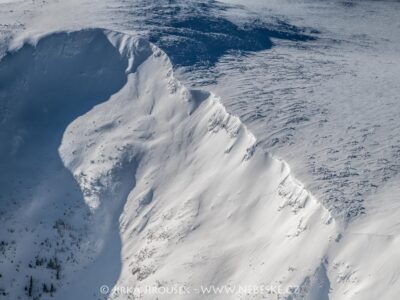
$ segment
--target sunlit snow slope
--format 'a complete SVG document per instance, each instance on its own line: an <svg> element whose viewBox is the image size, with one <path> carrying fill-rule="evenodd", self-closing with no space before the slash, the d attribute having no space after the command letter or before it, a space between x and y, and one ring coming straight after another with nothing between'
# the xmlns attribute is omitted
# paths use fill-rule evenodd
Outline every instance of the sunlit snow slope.
<svg viewBox="0 0 400 300"><path fill-rule="evenodd" d="M9 52L0 62L0 140L1 168L0 291L5 299L25 299L29 294L36 299L127 299L138 296L144 299L171 299L171 295L111 293L100 294L102 285L123 287L174 286L186 287L188 293L174 294L172 299L259 299L263 297L295 299L359 299L393 298L399 290L397 260L393 259L399 242L397 236L371 236L362 232L367 226L344 231L321 204L291 175L289 165L259 150L255 138L238 118L227 113L217 96L205 91L187 89L174 78L172 65L165 53L144 39L107 30L91 29L66 33L62 32L29 39L22 46ZM276 287L270 294L216 293L202 294L200 286L253 286ZM391 277L389 281L378 281L382 272Z"/></svg>
<svg viewBox="0 0 400 300"><path fill-rule="evenodd" d="M290 169L285 163L257 150L254 137L237 118L227 113L216 96L203 91L188 90L174 78L170 61L164 53L146 41L117 33L99 30L87 30L77 32L51 34L8 54L0 63L1 89L1 114L2 156L2 178L2 232L1 287L8 298L27 297L31 275L33 279L33 296L45 299L51 295L42 291L43 284L55 286L57 298L98 299L100 285L142 286L179 284L191 288L194 294L180 296L185 299L200 297L195 291L200 285L245 284L281 285L286 295L290 294L290 286L298 286L323 267L325 251L336 238L335 224L328 213L290 174ZM224 299L227 295L212 295Z"/></svg>

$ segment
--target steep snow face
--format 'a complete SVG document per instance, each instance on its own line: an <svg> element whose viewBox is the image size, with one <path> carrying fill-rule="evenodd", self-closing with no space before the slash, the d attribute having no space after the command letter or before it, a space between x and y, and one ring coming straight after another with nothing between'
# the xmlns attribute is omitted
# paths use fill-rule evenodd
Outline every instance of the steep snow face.
<svg viewBox="0 0 400 300"><path fill-rule="evenodd" d="M189 85L213 91L255 134L258 145L286 159L295 173L329 210L337 222L341 219L348 226L326 250L325 239L309 245L308 251L317 258L305 262L302 254L295 260L308 265L304 270L297 269L304 292L311 298L356 299L395 299L400 293L398 270L399 229L398 222L399 200L399 84L399 2L359 1L355 2L226 0L228 6L215 1L150 0L146 1L105 1L81 0L59 1L11 1L0 1L0 56L3 56L11 38L58 30L104 27L122 31L143 33L164 49L176 67L208 60L211 64L204 68L193 66L181 70L180 78ZM81 279L85 286L73 283L78 295L89 290L98 295L98 285L135 282L135 276L121 275L121 270L130 269L124 264L127 243L139 244L139 235L132 235L132 240L121 233L119 219L123 214L130 193L141 186L136 184L148 149L137 146L124 152L121 162L109 166L111 175L94 184L77 170L90 161L78 150L71 159L59 156L58 149L67 126L78 117L122 90L134 74L145 75L141 71L155 51L145 42L118 35L114 38L100 30L51 35L8 55L0 64L0 133L1 137L0 188L0 298L6 292L6 299L26 298L31 275L35 297L42 293L41 283L53 283L59 292L74 277ZM167 256L174 248L169 243L162 258L144 251L138 254L139 261L150 254L157 262L149 262L150 275L140 283L145 284L161 275L158 271L188 260L183 254L190 245L187 238L176 258ZM153 187L137 197L145 207L160 203L158 189ZM221 270L251 256L238 251L231 260L220 254ZM297 249L287 249L277 243L275 256L293 257ZM213 54L215 41L223 43L232 39L240 42L240 49L232 47L236 43L227 43ZM249 200L240 192L232 203L245 212L242 204ZM213 98L204 93L188 91L195 98L205 99L198 103L208 103ZM233 235L237 242L247 245L247 240L227 230L220 236ZM219 254L217 246L226 251L225 244L215 242L209 253ZM257 259L252 259L244 273L236 271L238 277L250 278L248 269ZM257 31L270 36L257 46ZM278 281L286 275L278 271L268 277ZM243 176L233 190L251 181ZM207 232L204 244L208 246L215 237ZM282 197L292 190L278 185ZM162 213L153 209L149 223ZM144 219L142 232L152 234ZM318 39L304 43L302 38L311 36ZM192 287L197 285L193 278L185 279ZM138 274L144 267L132 268L132 273ZM214 163L213 167L225 170L225 165ZM122 40L134 41L118 48ZM115 152L100 159L110 161ZM292 38L276 39L282 33ZM214 181L223 189L223 179ZM258 250L258 236L254 241L254 249ZM190 237L197 233L197 228L186 235ZM212 26L202 26L206 18ZM273 235L267 227L264 236ZM258 50L244 53L234 50ZM155 74L164 67L160 63ZM287 237L279 235L279 243ZM187 169L196 170L186 162ZM110 128L119 127L114 121ZM80 148L89 147L94 140ZM172 154L178 161L186 161ZM318 30L302 30L311 27Z"/></svg>
<svg viewBox="0 0 400 300"><path fill-rule="evenodd" d="M175 79L169 58L159 49L143 39L106 30L92 29L66 33L57 33L27 41L21 48L12 51L0 62L1 146L1 175L0 292L10 299L24 298L29 294L39 299L48 299L54 296L58 299L128 299L133 297L171 299L171 294L148 292L148 288L181 289L172 298L193 299L260 298L260 292L247 293L251 287L264 288L262 297L294 299L373 299L378 298L393 299L399 292L397 251L399 240L395 225L396 214L381 210L377 220L361 219L343 230L320 203L293 177L287 164L263 152L255 138L238 118L227 113L219 98L208 92L188 89ZM109 287L137 288L133 290L116 289L101 295L103 284ZM210 291L209 286L231 288ZM383 275L391 280L378 281Z"/></svg>
<svg viewBox="0 0 400 300"><path fill-rule="evenodd" d="M169 55L175 67L185 65L179 78L188 85L209 90L222 96L227 109L240 117L266 149L289 162L294 172L330 211L334 216L345 224L370 213L371 203L389 193L399 193L399 140L396 134L399 120L398 58L399 48L398 35L400 6L398 2L354 1L302 1L294 3L290 1L228 0L221 1L207 0L184 1L180 0L101 1L85 0L47 1L2 1L0 9L0 57L10 38L20 35L29 36L33 33L89 27L101 27L143 35L151 39Z"/></svg>
<svg viewBox="0 0 400 300"><path fill-rule="evenodd" d="M87 258L80 255L81 251L87 255L90 249L86 242L90 212L84 202L80 188L69 171L65 167L58 154L58 149L64 132L68 124L97 104L107 99L127 82L125 72L127 62L109 41L101 30L87 32L83 31L72 34L62 33L51 35L39 40L36 45L26 44L17 51L12 51L5 56L0 64L0 179L1 257L1 290L11 299L17 299L17 295L24 295L24 289L29 283L30 275L34 278L35 296L41 292L43 282L50 288L50 283L56 284L55 279Z"/></svg>
<svg viewBox="0 0 400 300"><path fill-rule="evenodd" d="M56 34L40 40L36 46L26 44L16 52L11 52L2 60L0 72L0 121L2 128L0 135L2 142L0 146L1 166L6 169L9 164L13 166L7 174L1 172L0 179L1 185L13 185L17 191L18 181L25 178L16 178L21 171L30 172L31 181L38 181L44 167L42 163L45 156L52 156L60 143L64 130L71 121L88 110L94 105L107 99L124 85L126 80L125 71L126 62L102 33L98 31L89 35L85 32L81 32L71 35L64 33ZM102 61L98 62L98 57L103 57Z"/></svg>
<svg viewBox="0 0 400 300"><path fill-rule="evenodd" d="M126 85L108 101L73 122L66 131L60 149L60 155L79 183L93 214L101 216L104 227L108 226L107 220L120 220L121 256L123 263L116 285L125 286L170 286L178 283L193 289L210 284L279 284L286 287L302 283L305 271L311 275L319 265L329 241L334 239L334 225L328 213L291 176L287 165L257 150L255 139L237 118L228 114L215 96L201 91L189 91L174 79L170 62L164 53L144 41L113 33L108 35L120 52L130 60ZM136 184L126 197L122 212L109 208L121 205L114 196L127 187L122 183L131 181L133 169ZM99 289L100 281L89 288L79 275L68 290L84 292L87 298ZM92 278L104 269L104 260L95 259L82 276ZM301 244L312 244L317 241L322 244L312 253ZM106 239L102 255L119 254L114 249L108 248Z"/></svg>
<svg viewBox="0 0 400 300"><path fill-rule="evenodd" d="M318 39L307 43L290 43L286 41L272 39L277 47L250 55L229 54L220 59L215 68L205 70L195 69L179 76L185 83L198 88L204 88L223 96L223 101L229 111L237 114L251 130L265 149L269 152L284 158L290 165L295 173L330 211L336 220L341 220L344 224L356 221L365 214L375 214L373 207L390 193L399 195L400 187L399 139L398 130L400 119L400 86L397 81L400 76L399 57L400 49L399 34L400 22L399 15L400 3L389 1L330 1L290 1L226 0L222 2L240 3L259 15L262 20L278 15L283 15L301 28L310 27L319 30Z"/></svg>
<svg viewBox="0 0 400 300"><path fill-rule="evenodd" d="M163 52L148 42L123 34L99 30L86 30L70 33L60 33L41 38L34 45L28 44L6 56L0 63L2 118L1 132L2 168L9 170L9 176L1 177L2 203L2 236L1 287L6 295L12 299L30 294L43 299L50 297L44 290L44 284L57 288L57 298L98 299L100 285L120 286L185 286L192 294L175 295L186 299L201 297L200 286L229 284L279 286L279 295L272 289L273 297L296 293L289 287L302 285L304 293L327 294L326 284L321 288L310 280L316 272L325 272L324 257L330 243L334 243L337 229L330 215L291 175L287 164L264 153L256 147L256 139L237 118L227 113L217 97L204 91L186 89L174 78L170 61ZM127 294L112 293L103 297L127 299ZM212 297L226 299L227 294L223 292ZM143 298L155 298L147 293Z"/></svg>

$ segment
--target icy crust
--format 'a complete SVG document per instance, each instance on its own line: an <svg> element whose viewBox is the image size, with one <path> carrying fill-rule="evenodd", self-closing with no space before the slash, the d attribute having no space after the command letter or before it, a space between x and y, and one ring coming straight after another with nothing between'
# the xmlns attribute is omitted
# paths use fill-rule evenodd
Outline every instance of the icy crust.
<svg viewBox="0 0 400 300"><path fill-rule="evenodd" d="M71 171L81 188L84 198L94 217L93 237L97 244L103 245L84 272L77 271L73 277L66 278L69 287L62 290L67 300L76 291L88 299L94 294L98 295L98 287L102 284L143 287L159 285L166 286L179 285L194 289L206 284L260 284L281 285L286 296L292 293L290 286L301 284L306 276L311 276L320 265L328 246L336 236L336 227L329 214L290 174L290 169L285 163L257 150L255 138L237 118L229 114L216 96L208 92L188 90L174 78L171 63L163 52L148 42L123 34L105 31L109 40L128 61L126 84L106 102L100 104L70 124L65 132L59 151L65 165ZM122 261L118 274L109 279L99 278L90 287L84 277L98 278L100 272ZM195 299L201 295L175 295L184 299ZM317 242L319 246L311 250L301 245L311 245ZM109 297L125 299L126 295L113 294ZM109 246L117 234L119 243ZM223 300L226 295L215 295ZM145 299L153 295L140 295ZM103 257L108 257L108 262L104 263Z"/></svg>

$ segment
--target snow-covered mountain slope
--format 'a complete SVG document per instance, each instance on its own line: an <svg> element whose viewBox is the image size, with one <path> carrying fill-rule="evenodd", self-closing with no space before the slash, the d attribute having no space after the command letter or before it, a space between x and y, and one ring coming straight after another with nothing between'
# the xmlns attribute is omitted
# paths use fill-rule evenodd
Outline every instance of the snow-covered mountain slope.
<svg viewBox="0 0 400 300"><path fill-rule="evenodd" d="M117 33L99 30L86 30L70 33L59 33L40 38L7 55L0 63L2 90L2 141L2 169L10 171L2 174L2 239L1 284L6 297L17 298L29 294L37 298L47 298L43 285L56 287L58 298L71 299L72 295L85 299L98 298L100 285L139 286L173 285L179 284L195 291L201 285L242 284L266 284L283 286L285 294L290 293L289 286L299 285L319 268L326 250L336 237L335 224L327 211L292 177L288 165L256 149L256 139L237 118L227 113L217 97L204 91L188 90L173 77L172 66L164 52L144 40ZM302 246L319 242L319 246L312 251ZM186 299L194 299L196 295L181 295Z"/></svg>
<svg viewBox="0 0 400 300"><path fill-rule="evenodd" d="M189 91L173 78L172 67L167 57L159 50L147 43L120 35L112 35L111 39L123 54L132 57L132 66L128 66L127 84L107 101L73 122L67 129L60 148L60 154L67 168L71 170L85 194L86 202L95 214L101 216L105 227L109 220L120 221L121 249L103 248L101 255L120 254L114 258L124 260L116 286L151 286L157 283L163 286L178 284L194 289L201 285L222 284L260 284L269 282L287 287L302 282L305 273L311 275L320 264L325 247L336 238L334 223L326 210L291 177L289 168L284 162L274 159L255 148L255 138L237 118L228 114L215 96L201 91ZM84 275L93 278L104 265L104 260L95 260ZM314 244L317 240L321 245L311 253L306 246L301 251L301 244ZM98 289L101 281L90 288L81 289L89 295ZM77 285L88 283L77 277ZM196 297L184 295L185 299Z"/></svg>
<svg viewBox="0 0 400 300"><path fill-rule="evenodd" d="M399 191L398 139L396 135L399 108L397 79L399 75L397 62L400 46L398 35L400 6L398 2L354 1L297 1L291 1L227 0L221 1L207 0L185 1L181 0L111 1L32 1L34 2L7 1L0 6L0 40L57 30L99 27L141 35L159 45L171 58L180 80L191 87L206 89L223 96L223 101L229 111L239 116L254 133L262 147L289 162L296 174L341 223L346 224L370 212L376 198Z"/></svg>
<svg viewBox="0 0 400 300"><path fill-rule="evenodd" d="M32 297L64 299L102 299L100 287L146 287L187 288L182 295L145 294L142 298L225 299L259 299L267 295L238 289L256 285L270 290L267 298L308 299L394 299L400 294L398 249L399 245L398 204L398 76L398 4L368 2L325 2L247 1L240 6L228 6L216 1L18 1L0 1L0 57L13 39L13 50L0 61L0 299L25 299L31 290ZM287 164L266 154L264 149L287 159L296 174L317 197L311 196L293 176ZM236 40L242 46L235 49L230 42L215 53L212 43ZM208 292L200 288L230 284L234 289ZM135 295L123 289L109 298L129 299ZM121 30L132 35L100 30L80 30L89 26ZM186 84L204 91L187 89L173 77L172 67ZM147 41L148 37L171 54L172 66L165 54ZM226 112L221 101L255 133L256 139L238 119ZM209 28L202 23L202 19L211 21ZM259 32L266 38L258 44ZM213 90L222 100L205 90ZM246 9L256 3L254 12ZM183 70L179 65L191 65Z"/></svg>
<svg viewBox="0 0 400 300"><path fill-rule="evenodd" d="M230 3L241 3L263 20L276 16L284 16L301 28L310 27L318 30L317 39L306 43L292 42L273 39L277 47L250 55L228 54L219 61L214 69L195 69L181 75L186 83L198 88L204 88L222 95L228 110L237 114L254 133L264 148L288 161L295 173L324 204L338 220L348 223L371 212L372 203L389 193L399 194L399 144L398 129L400 110L399 102L400 87L398 80L400 73L399 61L400 41L399 2L379 1L330 1L251 1L224 0Z"/></svg>
<svg viewBox="0 0 400 300"><path fill-rule="evenodd" d="M50 282L61 276L60 262L63 261L63 270L81 263L86 258L78 256L80 249L88 255L90 251L87 233L92 224L88 219L90 211L85 204L80 188L68 169L65 168L57 150L67 125L94 105L107 99L124 85L126 81L125 69L126 63L101 31L95 31L91 33L81 32L70 35L66 33L55 34L40 40L35 46L27 44L17 51L10 52L0 63L0 131L1 141L0 152L2 158L0 162L1 212L1 286L8 299L17 299L17 295L23 295L30 276L42 279L34 282L35 290L40 291L44 282L50 290Z"/></svg>
<svg viewBox="0 0 400 300"><path fill-rule="evenodd" d="M251 0L247 1L225 0L230 3L241 3L263 20L276 16L284 16L300 27L310 27L320 30L316 40L305 43L296 43L272 39L277 47L250 55L243 56L231 54L224 56L213 69L195 69L181 75L185 82L197 88L204 88L225 96L223 101L228 110L238 115L257 137L262 147L286 160L297 175L337 219L345 224L358 219L365 214L374 214L376 203L389 194L400 195L399 174L400 169L398 125L400 121L399 83L400 69L399 65L400 41L399 2L377 1L302 1L292 2Z"/></svg>
<svg viewBox="0 0 400 300"><path fill-rule="evenodd" d="M375 256L383 252L392 254L398 242L395 236L375 237L341 230L329 213L291 174L289 166L284 162L272 157L256 146L256 139L237 117L228 114L216 95L201 90L189 90L174 78L171 63L163 52L145 40L124 34L95 29L66 33L59 33L37 38L8 54L0 63L2 83L2 140L9 142L2 145L2 169L10 171L2 176L1 285L3 294L10 299L25 298L29 293L36 299L46 299L53 295L58 299L80 298L85 299L112 298L127 299L135 295L147 299L170 299L170 295L145 292L149 287L184 288L184 292L174 294L174 299L194 299L259 298L263 296L274 298L342 299L346 297L363 299L379 286L379 293L395 294L397 268L389 256ZM377 284L375 277L381 266L394 276L391 282ZM234 289L222 292L208 292L202 288L230 286ZM243 292L250 286L265 286L263 293ZM135 292L120 290L110 290L114 287L136 287ZM99 289L104 284L110 288L109 293L103 295Z"/></svg>

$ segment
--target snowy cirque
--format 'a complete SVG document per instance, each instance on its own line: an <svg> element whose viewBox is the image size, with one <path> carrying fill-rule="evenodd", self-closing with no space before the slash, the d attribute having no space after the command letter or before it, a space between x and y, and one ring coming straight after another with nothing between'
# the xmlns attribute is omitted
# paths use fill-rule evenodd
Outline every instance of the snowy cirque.
<svg viewBox="0 0 400 300"><path fill-rule="evenodd" d="M354 79L343 68L366 71L362 63L370 59L367 45L350 66L350 46L343 46L343 57L333 63L332 32L296 18L310 7L321 13L320 5L303 4L296 13L290 5L271 2L268 20L266 10L254 15L261 2L222 1L164 2L160 1L96 3L84 0L75 14L71 13L77 3L0 1L0 17L4 16L4 24L0 24L0 273L0 299L86 299L286 299L290 300L395 299L400 293L400 274L397 165L395 124L400 124L398 106L394 101L397 88L389 78L379 103L372 105L374 94L358 97L372 75L354 71ZM377 57L378 62L399 59L388 49L388 54ZM397 74L400 70L388 62L385 74ZM278 11L298 21L299 26L291 25ZM350 115L361 116L349 127ZM370 62L377 68L374 74L383 74L377 62ZM309 65L308 70L300 66L303 58ZM134 11L131 22L128 11ZM387 43L393 37L387 33ZM336 92L346 86L341 95Z"/></svg>

